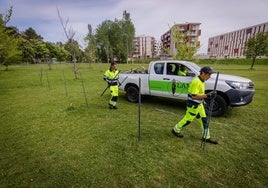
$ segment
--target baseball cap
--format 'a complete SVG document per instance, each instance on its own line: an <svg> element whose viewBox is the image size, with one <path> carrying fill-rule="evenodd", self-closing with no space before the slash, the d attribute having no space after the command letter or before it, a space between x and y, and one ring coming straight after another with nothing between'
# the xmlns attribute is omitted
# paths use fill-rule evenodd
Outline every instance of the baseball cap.
<svg viewBox="0 0 268 188"><path fill-rule="evenodd" d="M201 68L200 72L202 72L210 74L216 73L216 72L212 70L212 68L208 66L205 66Z"/></svg>

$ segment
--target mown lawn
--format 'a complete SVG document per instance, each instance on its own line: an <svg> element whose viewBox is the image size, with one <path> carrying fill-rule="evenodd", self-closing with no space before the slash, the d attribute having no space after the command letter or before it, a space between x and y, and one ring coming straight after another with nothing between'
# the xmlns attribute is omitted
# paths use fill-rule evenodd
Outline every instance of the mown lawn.
<svg viewBox="0 0 268 188"><path fill-rule="evenodd" d="M218 146L206 144L204 151L200 146L200 140L201 134L199 124L195 121L184 129L184 139L178 139L171 135L170 130L184 114L185 108L184 102L154 98L145 98L141 106L141 139L138 141L138 105L127 102L125 94L121 92L117 110L108 110L109 91L100 97L106 85L102 78L104 71L108 68L108 64L83 64L79 65L81 79L74 79L71 64L55 64L50 71L47 65L26 65L10 66L8 71L4 71L4 67L0 67L0 187L192 187L267 187L268 183L268 142L267 138L268 126L268 104L267 100L268 80L268 65L255 65L255 70L249 70L249 65L225 65L213 64L213 68L221 72L248 77L254 81L256 92L253 103L246 106L228 109L228 113L223 117L212 118L210 126L212 137L220 141ZM122 65L118 64L118 69L125 70L139 66L134 64Z"/></svg>

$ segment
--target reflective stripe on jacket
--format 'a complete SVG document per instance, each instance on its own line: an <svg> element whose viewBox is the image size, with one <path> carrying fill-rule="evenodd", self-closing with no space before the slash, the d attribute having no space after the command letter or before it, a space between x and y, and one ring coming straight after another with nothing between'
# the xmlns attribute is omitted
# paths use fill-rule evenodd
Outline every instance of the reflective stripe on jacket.
<svg viewBox="0 0 268 188"><path fill-rule="evenodd" d="M109 69L109 70L106 71L103 78L105 79L103 80L108 80L109 84L114 86L115 85L119 84L118 83L118 76L119 78L118 73L120 71L116 70L114 72Z"/></svg>

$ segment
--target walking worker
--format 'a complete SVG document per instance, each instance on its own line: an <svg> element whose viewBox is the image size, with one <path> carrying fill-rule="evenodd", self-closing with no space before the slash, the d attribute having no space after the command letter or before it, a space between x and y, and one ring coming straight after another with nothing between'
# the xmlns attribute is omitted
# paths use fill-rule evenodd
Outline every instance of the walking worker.
<svg viewBox="0 0 268 188"><path fill-rule="evenodd" d="M114 62L113 61L110 65L110 67L104 74L104 79L108 84L110 90L111 96L110 100L109 101L109 108L112 109L117 109L117 107L116 105L118 100L118 96L119 90L118 85L120 84L119 79L119 75L118 77L119 71L117 69L117 64Z"/></svg>
<svg viewBox="0 0 268 188"><path fill-rule="evenodd" d="M205 98L214 97L212 96L216 94L215 93L211 93L205 94L205 81L207 81L211 76L211 74L215 73L212 69L211 67L207 66L201 68L199 76L195 77L190 84L188 90L188 98L186 104L187 107L185 115L174 127L171 132L176 136L180 138L183 138L183 134L181 134L181 129L191 123L194 119L195 118L197 119L201 126L202 132L202 140L213 144L218 144L218 142L210 138L210 134L205 110L203 103L203 102Z"/></svg>

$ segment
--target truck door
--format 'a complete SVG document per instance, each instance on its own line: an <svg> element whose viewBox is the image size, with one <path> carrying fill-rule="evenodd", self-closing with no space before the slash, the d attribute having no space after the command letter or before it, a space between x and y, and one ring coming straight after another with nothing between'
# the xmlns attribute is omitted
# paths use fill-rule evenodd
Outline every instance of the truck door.
<svg viewBox="0 0 268 188"><path fill-rule="evenodd" d="M163 62L158 62L160 63L155 63L151 69L149 80L149 88L151 95L158 96L162 96L166 86L165 87L165 82L164 80L166 79L164 73L165 63Z"/></svg>
<svg viewBox="0 0 268 188"><path fill-rule="evenodd" d="M195 75L187 66L179 63L171 62L167 62L166 65L166 75L163 79L164 82L167 82L164 84L166 89L163 94L165 96L171 98L178 98L183 99L187 98L189 83L191 82Z"/></svg>

